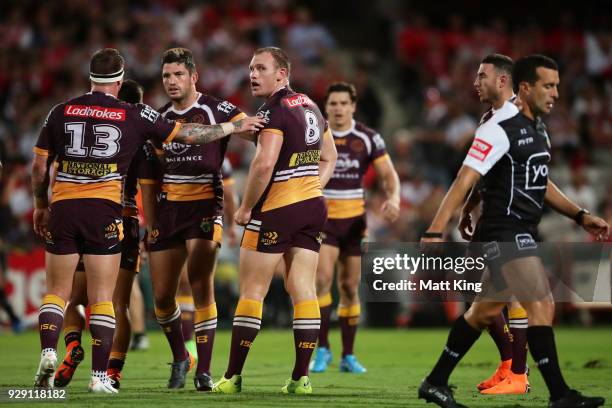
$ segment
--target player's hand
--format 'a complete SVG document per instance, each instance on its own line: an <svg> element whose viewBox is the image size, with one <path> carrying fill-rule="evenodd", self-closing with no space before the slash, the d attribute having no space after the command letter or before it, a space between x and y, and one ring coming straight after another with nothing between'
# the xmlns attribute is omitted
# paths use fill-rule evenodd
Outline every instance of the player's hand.
<svg viewBox="0 0 612 408"><path fill-rule="evenodd" d="M232 133L253 132L258 132L264 125L264 119L256 116L246 117L242 119L237 120L233 122L234 128Z"/></svg>
<svg viewBox="0 0 612 408"><path fill-rule="evenodd" d="M44 238L46 234L49 218L49 208L43 208L41 209L35 209L33 213L33 227L36 234Z"/></svg>
<svg viewBox="0 0 612 408"><path fill-rule="evenodd" d="M237 225L245 226L250 221L251 217L251 210L247 210L247 209L241 206L236 212L234 216L234 219Z"/></svg>
<svg viewBox="0 0 612 408"><path fill-rule="evenodd" d="M468 241L471 240L474 232L474 230L471 213L466 213L462 212L458 227L460 233L462 238Z"/></svg>
<svg viewBox="0 0 612 408"><path fill-rule="evenodd" d="M602 241L608 239L609 233L609 224L604 220L598 217L592 215L586 214L583 218L582 226L586 231L595 236L597 240Z"/></svg>
<svg viewBox="0 0 612 408"><path fill-rule="evenodd" d="M225 235L227 239L227 242L228 246L232 248L237 246L238 241L238 237L235 226L233 225L228 227Z"/></svg>
<svg viewBox="0 0 612 408"><path fill-rule="evenodd" d="M392 198L388 199L382 204L381 209L382 214L386 221L391 223L397 220L400 211L399 200Z"/></svg>

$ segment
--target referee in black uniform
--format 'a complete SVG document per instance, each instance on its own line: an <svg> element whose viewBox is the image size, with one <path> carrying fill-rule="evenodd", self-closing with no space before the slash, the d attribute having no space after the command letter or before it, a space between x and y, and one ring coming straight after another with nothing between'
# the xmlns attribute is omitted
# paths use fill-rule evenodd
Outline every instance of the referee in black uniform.
<svg viewBox="0 0 612 408"><path fill-rule="evenodd" d="M602 240L608 237L609 227L605 221L592 215L568 199L548 177L548 163L550 159L550 140L540 116L549 113L558 97L559 72L555 61L542 55L531 55L516 61L513 71L514 86L522 105L521 111L508 102L484 124L477 129L475 139L457 176L421 242L443 242L442 234L455 211L475 184L480 181L485 184L482 190L483 211L472 240L505 249L500 256L488 265L494 274L499 270L509 288L517 297L527 289L531 295L528 301L522 298L521 303L530 316L527 334L529 349L543 376L550 393L549 407L556 408L582 407L587 408L603 406L604 399L599 397L586 397L566 385L560 370L552 327L554 303L547 277L536 251L539 240L537 230L545 204L561 214L573 219L587 231ZM458 318L451 329L445 348L433 369L422 383L418 391L419 397L445 408L465 407L455 402L447 380L457 364L479 337L481 332L504 307L505 302L483 302L476 313Z"/></svg>

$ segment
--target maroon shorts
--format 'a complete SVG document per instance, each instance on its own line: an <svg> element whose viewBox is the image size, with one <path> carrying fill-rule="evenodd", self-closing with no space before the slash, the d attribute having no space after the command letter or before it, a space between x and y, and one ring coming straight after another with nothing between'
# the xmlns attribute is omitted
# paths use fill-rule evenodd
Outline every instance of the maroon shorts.
<svg viewBox="0 0 612 408"><path fill-rule="evenodd" d="M341 253L350 256L362 256L361 244L363 239L367 234L366 213L357 217L336 219L328 219L324 227L323 244L338 247Z"/></svg>
<svg viewBox="0 0 612 408"><path fill-rule="evenodd" d="M245 228L240 247L247 248L266 253L283 253L294 247L307 249L318 252L322 241L322 232L327 216L327 210L325 199L321 196L272 210L262 212L254 210L251 215L251 219Z"/></svg>
<svg viewBox="0 0 612 408"><path fill-rule="evenodd" d="M169 249L184 244L187 239L203 239L213 241L221 245L223 225L222 217L219 213L219 206L214 198L209 200L187 201L172 201L162 200L158 203L155 224L147 239L147 247L149 251L157 251Z"/></svg>
<svg viewBox="0 0 612 408"><path fill-rule="evenodd" d="M75 253L100 255L115 254L121 252L121 241L123 237L122 206L114 202L102 199L68 199L52 203L50 207L50 218L45 239L45 247L47 252L58 255L75 254Z"/></svg>
<svg viewBox="0 0 612 408"><path fill-rule="evenodd" d="M138 218L130 216L123 216L123 226L124 236L121 242L121 255L120 268L130 271L138 273L140 268L140 260L139 223ZM84 272L85 270L84 264L82 258L80 258L75 272Z"/></svg>

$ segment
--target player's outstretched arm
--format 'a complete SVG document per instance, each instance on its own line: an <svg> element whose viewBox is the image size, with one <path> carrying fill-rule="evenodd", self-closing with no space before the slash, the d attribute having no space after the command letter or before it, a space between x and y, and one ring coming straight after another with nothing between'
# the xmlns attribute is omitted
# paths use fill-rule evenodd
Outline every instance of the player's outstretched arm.
<svg viewBox="0 0 612 408"><path fill-rule="evenodd" d="M549 179L548 182L545 197L545 203L559 213L569 218L573 219L588 232L593 235L599 240L607 239L609 232L609 226L606 221L585 211L579 206L573 202L560 190L556 184Z"/></svg>
<svg viewBox="0 0 612 408"><path fill-rule="evenodd" d="M322 189L326 186L330 179L335 168L337 157L337 152L331 131L329 129L324 132L321 147L321 152L319 166L319 175Z"/></svg>
<svg viewBox="0 0 612 408"><path fill-rule="evenodd" d="M390 158L386 155L385 158L380 160L375 161L374 165L377 176L381 180L382 188L386 195L386 199L381 208L384 218L389 222L393 222L399 217L400 197L400 184L399 177Z"/></svg>
<svg viewBox="0 0 612 408"><path fill-rule="evenodd" d="M234 133L255 132L263 127L263 119L256 117L245 117L245 118L230 122L226 122L214 125L206 125L195 123L189 123L183 124L174 138L173 141L186 144L206 144L230 135Z"/></svg>
<svg viewBox="0 0 612 408"><path fill-rule="evenodd" d="M34 202L33 225L35 233L41 236L45 235L49 217L48 187L50 179L49 176L49 168L50 162L47 155L35 154L32 164L32 170L31 183L33 192Z"/></svg>
<svg viewBox="0 0 612 408"><path fill-rule="evenodd" d="M427 242L431 241L436 242L442 241L441 235L444 231L453 214L461 205L467 193L471 190L481 177L480 173L468 166L463 165L460 169L455 180L444 198L427 232L434 234L440 234L440 237L423 238L422 241Z"/></svg>

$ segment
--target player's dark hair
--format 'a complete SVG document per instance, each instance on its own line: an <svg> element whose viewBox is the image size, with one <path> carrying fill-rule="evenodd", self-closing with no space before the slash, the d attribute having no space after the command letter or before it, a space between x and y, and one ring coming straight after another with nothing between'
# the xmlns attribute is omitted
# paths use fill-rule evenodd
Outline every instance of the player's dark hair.
<svg viewBox="0 0 612 408"><path fill-rule="evenodd" d="M347 92L349 95L352 103L355 103L357 100L357 93L354 85L346 82L335 82L330 85L327 89L325 97L325 103L326 103L331 93L336 92Z"/></svg>
<svg viewBox="0 0 612 408"><path fill-rule="evenodd" d="M507 74L510 76L512 76L513 67L515 62L508 56L501 54L490 54L481 59L481 64L490 64L494 66L496 70Z"/></svg>
<svg viewBox="0 0 612 408"><path fill-rule="evenodd" d="M124 68L124 59L116 48L105 48L97 51L92 57L90 63L90 74L107 75L119 72Z"/></svg>
<svg viewBox="0 0 612 408"><path fill-rule="evenodd" d="M143 88L138 82L128 79L123 81L122 85L118 93L118 99L122 100L126 102L134 104L138 103L142 103L143 97Z"/></svg>
<svg viewBox="0 0 612 408"><path fill-rule="evenodd" d="M195 62L192 51L186 48L180 47L172 48L165 51L162 57L162 65L169 63L173 63L184 64L191 75L195 72L196 68Z"/></svg>
<svg viewBox="0 0 612 408"><path fill-rule="evenodd" d="M289 77L291 68L291 64L287 55L281 48L275 47L265 47L257 49L254 53L254 55L265 53L270 53L274 59L278 68L282 68L286 69L288 78Z"/></svg>
<svg viewBox="0 0 612 408"><path fill-rule="evenodd" d="M537 54L533 54L525 57L523 57L516 61L513 71L514 87L515 92L518 92L518 87L521 82L527 82L531 85L534 85L539 78L537 71L537 68L542 67L558 71L558 65L554 60L546 56Z"/></svg>

